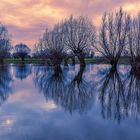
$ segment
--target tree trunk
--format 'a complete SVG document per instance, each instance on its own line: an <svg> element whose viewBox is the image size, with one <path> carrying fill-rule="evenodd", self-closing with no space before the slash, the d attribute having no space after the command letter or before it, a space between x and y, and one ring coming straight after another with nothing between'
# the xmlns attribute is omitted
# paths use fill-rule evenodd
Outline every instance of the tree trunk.
<svg viewBox="0 0 140 140"><path fill-rule="evenodd" d="M0 58L0 64L2 64L3 66L4 62L4 58Z"/></svg>
<svg viewBox="0 0 140 140"><path fill-rule="evenodd" d="M117 68L117 62L119 62L115 60L111 60L110 63L112 67L112 69L116 70Z"/></svg>
<svg viewBox="0 0 140 140"><path fill-rule="evenodd" d="M24 57L21 57L21 60L24 61Z"/></svg>
<svg viewBox="0 0 140 140"><path fill-rule="evenodd" d="M62 71L61 66L58 64L54 66L54 74L55 78L59 78L60 74L61 76Z"/></svg>
<svg viewBox="0 0 140 140"><path fill-rule="evenodd" d="M75 65L75 57L73 57L72 60L72 65Z"/></svg>
<svg viewBox="0 0 140 140"><path fill-rule="evenodd" d="M64 66L68 66L68 59L64 59Z"/></svg>
<svg viewBox="0 0 140 140"><path fill-rule="evenodd" d="M46 62L48 66L51 66L51 62L50 59L46 59Z"/></svg>
<svg viewBox="0 0 140 140"><path fill-rule="evenodd" d="M139 59L135 59L132 61L133 60L130 61L132 69L132 70L136 75L140 75L140 60Z"/></svg>
<svg viewBox="0 0 140 140"><path fill-rule="evenodd" d="M139 70L140 72L140 57L137 57L132 60L134 61L130 61L133 63L131 63L132 67L134 67L135 70L140 73Z"/></svg>
<svg viewBox="0 0 140 140"><path fill-rule="evenodd" d="M85 67L86 65L85 61L85 57L81 56L78 57L78 58L80 62L80 67Z"/></svg>
<svg viewBox="0 0 140 140"><path fill-rule="evenodd" d="M117 64L115 63L111 65L112 67L112 69L116 70L117 68Z"/></svg>
<svg viewBox="0 0 140 140"><path fill-rule="evenodd" d="M75 76L74 81L77 82L78 86L82 81L82 78L84 70L85 70L85 67L80 67L80 69L77 75Z"/></svg>

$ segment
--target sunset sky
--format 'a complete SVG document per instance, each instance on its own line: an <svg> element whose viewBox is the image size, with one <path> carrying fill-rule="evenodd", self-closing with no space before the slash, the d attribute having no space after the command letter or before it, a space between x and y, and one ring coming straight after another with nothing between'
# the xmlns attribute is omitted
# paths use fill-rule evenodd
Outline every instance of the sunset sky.
<svg viewBox="0 0 140 140"><path fill-rule="evenodd" d="M87 16L92 19L92 20L95 24L95 25L99 27L100 23L101 17L105 11L112 11L117 9L121 6L126 11L132 14L133 15L137 14L139 9L140 9L140 0L0 0L0 22L4 24L8 27L9 32L12 36L12 41L14 45L21 42L26 43L28 46L32 48L34 44L38 39L41 35L47 26L51 27L57 22L64 18L69 17L69 15L73 14L75 16L83 15Z"/></svg>

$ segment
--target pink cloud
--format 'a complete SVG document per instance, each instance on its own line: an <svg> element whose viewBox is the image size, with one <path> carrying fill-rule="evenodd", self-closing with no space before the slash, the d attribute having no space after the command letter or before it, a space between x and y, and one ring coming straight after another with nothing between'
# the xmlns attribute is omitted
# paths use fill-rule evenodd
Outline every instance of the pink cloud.
<svg viewBox="0 0 140 140"><path fill-rule="evenodd" d="M93 20L97 27L98 25L99 27L102 14L106 11L114 11L112 10L117 9L121 6L127 11L133 14L137 13L139 8L140 8L140 1L138 0L106 0L105 1L99 0L20 0L22 1L16 0L11 0L13 1L5 0L1 0L0 7L0 12L1 22L7 25L7 26L9 30L10 34L12 34L12 39L14 44L21 42L28 44L31 48L41 35L45 29L47 25L51 28L54 24L62 19L66 18L70 15L72 14L76 16L82 15L87 16Z"/></svg>

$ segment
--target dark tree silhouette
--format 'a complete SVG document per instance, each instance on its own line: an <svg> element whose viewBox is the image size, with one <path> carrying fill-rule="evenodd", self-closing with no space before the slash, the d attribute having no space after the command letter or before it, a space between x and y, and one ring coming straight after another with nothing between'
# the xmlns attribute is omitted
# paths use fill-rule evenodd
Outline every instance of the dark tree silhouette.
<svg viewBox="0 0 140 140"><path fill-rule="evenodd" d="M64 35L62 29L61 24L56 24L51 32L46 29L45 33L44 33L42 38L39 41L39 46L38 44L39 50L41 50L43 53L44 51L45 57L50 59L52 65L54 66L55 74L60 72L61 74L61 69L60 65L66 56L64 45Z"/></svg>
<svg viewBox="0 0 140 140"><path fill-rule="evenodd" d="M62 26L63 26L63 31L65 35L65 46L74 53L75 56L77 56L80 62L80 65L85 66L85 60L84 60L86 52L91 49L91 47L95 46L96 40L96 33L95 26L92 24L93 23L86 18L82 17L77 18L73 18L73 16L72 16L67 20L65 20L65 21Z"/></svg>
<svg viewBox="0 0 140 140"><path fill-rule="evenodd" d="M110 14L105 13L102 19L102 23L100 32L99 37L99 43L100 45L94 47L109 61L109 62L112 66L112 67L116 68L116 66L124 48L126 44L126 38L128 33L129 25L129 17L120 7L120 10L114 14L115 13L108 13Z"/></svg>
<svg viewBox="0 0 140 140"><path fill-rule="evenodd" d="M4 25L0 24L0 63L3 63L4 59L4 58L8 56L11 48L10 37L7 29Z"/></svg>
<svg viewBox="0 0 140 140"><path fill-rule="evenodd" d="M22 60L23 62L26 56L27 57L31 50L30 49L27 45L20 43L21 44L17 44L14 49L14 55L21 58Z"/></svg>

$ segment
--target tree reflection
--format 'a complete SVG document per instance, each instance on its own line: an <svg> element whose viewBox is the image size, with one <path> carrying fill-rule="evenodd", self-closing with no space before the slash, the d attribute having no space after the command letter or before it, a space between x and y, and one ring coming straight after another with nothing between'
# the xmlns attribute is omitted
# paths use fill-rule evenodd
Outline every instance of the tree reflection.
<svg viewBox="0 0 140 140"><path fill-rule="evenodd" d="M64 85L65 79L64 74L62 72L58 74L58 73L59 72L55 73L55 69L53 72L52 69L48 69L47 67L44 67L42 68L36 72L36 76L35 79L36 85L40 86L39 87L43 92L47 100L48 99L52 99L57 103L59 103L65 91L65 83Z"/></svg>
<svg viewBox="0 0 140 140"><path fill-rule="evenodd" d="M17 65L15 65L14 73L16 78L23 80L24 79L28 77L31 73L31 66L27 64L21 63Z"/></svg>
<svg viewBox="0 0 140 140"><path fill-rule="evenodd" d="M10 71L10 67L5 65L1 65L3 66L0 66L0 105L7 99L9 95L12 91L12 87L11 84L12 80Z"/></svg>
<svg viewBox="0 0 140 140"><path fill-rule="evenodd" d="M126 111L126 115L128 116L132 114L136 116L137 118L139 114L140 116L140 73L136 71L133 71L133 68L130 72L130 73L125 82L125 86L126 92L125 91L126 97L125 95L126 100L125 111Z"/></svg>
<svg viewBox="0 0 140 140"><path fill-rule="evenodd" d="M117 70L111 68L107 74L99 81L100 87L100 91L99 98L101 105L102 110L102 114L103 118L109 118L111 119L112 117L119 122L123 119L123 108L125 104L125 100L124 87L123 83L121 79Z"/></svg>
<svg viewBox="0 0 140 140"><path fill-rule="evenodd" d="M92 103L93 103L93 94L91 88L91 87L87 81L83 78L83 74L85 69L85 67L80 67L80 69L78 73L71 82L67 85L67 89L65 95L65 100L64 98L63 102L65 109L70 110L68 111L72 113L73 111L84 112L90 108Z"/></svg>
<svg viewBox="0 0 140 140"><path fill-rule="evenodd" d="M80 68L80 70L76 76L72 79L73 75L68 74L68 69L63 69L61 73L59 73L59 75L54 72L56 71L48 70L47 71L42 69L36 73L35 80L36 83L43 92L46 98L47 99L51 99L57 104L62 106L65 110L70 112L71 113L75 111L82 112L86 111L89 107L92 99L92 95L91 90L89 93L89 87L87 82L82 78L83 76L84 68Z"/></svg>

